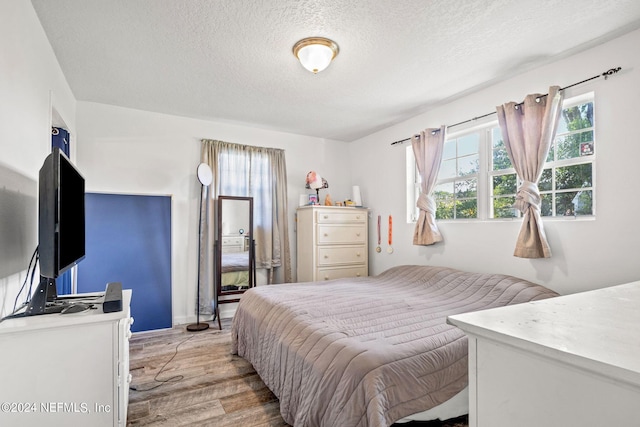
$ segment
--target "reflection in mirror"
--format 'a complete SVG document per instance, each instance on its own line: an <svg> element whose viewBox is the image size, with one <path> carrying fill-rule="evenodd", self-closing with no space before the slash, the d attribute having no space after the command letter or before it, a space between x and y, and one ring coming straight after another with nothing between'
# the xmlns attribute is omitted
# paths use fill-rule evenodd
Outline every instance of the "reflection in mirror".
<svg viewBox="0 0 640 427"><path fill-rule="evenodd" d="M216 262L217 268L216 278L218 297L242 293L254 285L254 277L255 273L254 267L253 222L253 198L247 197L219 196L218 201L218 220L217 257ZM239 299L219 298L219 303L234 302Z"/></svg>

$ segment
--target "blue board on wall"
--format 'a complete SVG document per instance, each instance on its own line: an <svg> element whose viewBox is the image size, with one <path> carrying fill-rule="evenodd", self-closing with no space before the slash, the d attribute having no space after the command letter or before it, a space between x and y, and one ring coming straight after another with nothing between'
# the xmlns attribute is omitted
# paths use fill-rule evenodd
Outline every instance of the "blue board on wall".
<svg viewBox="0 0 640 427"><path fill-rule="evenodd" d="M172 328L171 282L171 196L156 196L86 193L85 203L86 217L86 257L78 265L77 291L81 293L103 291L108 282L121 282L123 289L132 289L131 311L135 321L131 328L133 332L167 328Z"/></svg>

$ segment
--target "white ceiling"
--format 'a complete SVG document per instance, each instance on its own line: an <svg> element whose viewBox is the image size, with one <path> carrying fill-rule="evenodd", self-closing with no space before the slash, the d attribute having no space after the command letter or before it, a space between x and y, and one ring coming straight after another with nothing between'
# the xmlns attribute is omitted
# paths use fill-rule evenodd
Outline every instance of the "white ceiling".
<svg viewBox="0 0 640 427"><path fill-rule="evenodd" d="M168 0L31 0L76 99L195 118L229 122L349 142L419 114L434 105L481 88L494 82L587 48L640 27L640 0ZM302 68L290 50L299 39L311 36L326 36L339 44L340 53L327 70L315 75Z"/></svg>

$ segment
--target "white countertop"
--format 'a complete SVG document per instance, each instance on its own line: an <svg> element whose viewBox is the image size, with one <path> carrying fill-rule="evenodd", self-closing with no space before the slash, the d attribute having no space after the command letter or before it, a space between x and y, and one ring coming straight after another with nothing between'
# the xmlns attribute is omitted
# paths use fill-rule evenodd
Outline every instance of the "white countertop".
<svg viewBox="0 0 640 427"><path fill-rule="evenodd" d="M562 361L584 369L635 385L640 387L640 281L622 285L527 303L450 316L447 322L460 328L468 334L488 339Z"/></svg>

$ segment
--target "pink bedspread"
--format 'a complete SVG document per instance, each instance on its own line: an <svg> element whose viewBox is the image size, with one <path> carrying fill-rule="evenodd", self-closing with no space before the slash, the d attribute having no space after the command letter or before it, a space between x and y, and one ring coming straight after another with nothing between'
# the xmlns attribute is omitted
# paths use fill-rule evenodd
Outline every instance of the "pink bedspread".
<svg viewBox="0 0 640 427"><path fill-rule="evenodd" d="M402 417L429 409L449 399L467 386L467 338L461 330L445 322L449 315L552 297L558 295L549 289L511 276L469 273L446 268L423 266L402 266L393 268L377 276L324 282L263 286L251 289L242 296L232 326L233 353L246 358L280 401L281 414L286 422L297 427L387 426Z"/></svg>
<svg viewBox="0 0 640 427"><path fill-rule="evenodd" d="M223 253L221 260L221 273L233 272L238 271L249 271L249 266L248 251L241 252Z"/></svg>

